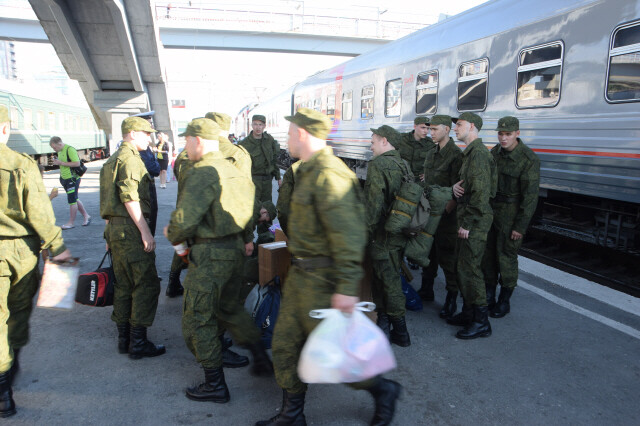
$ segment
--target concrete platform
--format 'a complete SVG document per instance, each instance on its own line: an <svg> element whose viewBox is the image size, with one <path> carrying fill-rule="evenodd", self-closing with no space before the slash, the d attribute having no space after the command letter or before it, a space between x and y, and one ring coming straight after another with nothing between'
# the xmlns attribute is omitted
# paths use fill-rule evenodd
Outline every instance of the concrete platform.
<svg viewBox="0 0 640 426"><path fill-rule="evenodd" d="M437 317L445 295L441 273L436 282L436 302L426 304L422 312L408 312L407 319L413 345L407 348L394 347L399 367L387 376L404 384L404 392L398 404L394 425L603 424L630 425L640 424L637 396L640 389L640 307L639 300L522 258L521 282L512 299L512 313L502 319L492 319L492 337L464 342L453 337L457 330ZM22 371L13 389L19 413L6 422L17 425L106 425L133 424L144 425L187 424L248 425L276 414L282 397L274 379L252 378L247 368L224 370L232 397L228 404L200 403L185 399L183 388L202 381L202 372L183 342L181 331L182 298L168 299L164 294L173 250L161 231L175 205L176 185L173 181L164 191L157 184L160 208L157 237L157 268L164 281L155 324L149 330L150 340L167 345L167 354L156 358L135 361L117 353L115 324L110 320L111 308L77 307L69 312L34 309L31 341L21 354ZM374 410L370 395L339 385L311 385L305 411L310 425L367 425ZM81 184L80 197L94 219L90 227L82 227L80 217L75 228L64 232L65 241L81 262L83 273L96 268L104 252L103 221L99 218L98 177L101 162L93 162ZM63 195L52 201L60 225L66 222L69 208ZM46 187L59 186L57 172L46 173ZM420 277L417 273L412 285L419 287Z"/></svg>

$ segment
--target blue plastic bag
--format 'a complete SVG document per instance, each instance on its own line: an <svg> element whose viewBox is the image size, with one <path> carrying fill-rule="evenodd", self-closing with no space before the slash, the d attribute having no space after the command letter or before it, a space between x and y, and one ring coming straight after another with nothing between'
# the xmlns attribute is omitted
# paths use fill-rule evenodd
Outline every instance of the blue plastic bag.
<svg viewBox="0 0 640 426"><path fill-rule="evenodd" d="M405 296L406 300L405 306L407 310L416 311L423 311L423 304L421 299L416 290L411 286L403 275L401 275L402 285L402 290Z"/></svg>

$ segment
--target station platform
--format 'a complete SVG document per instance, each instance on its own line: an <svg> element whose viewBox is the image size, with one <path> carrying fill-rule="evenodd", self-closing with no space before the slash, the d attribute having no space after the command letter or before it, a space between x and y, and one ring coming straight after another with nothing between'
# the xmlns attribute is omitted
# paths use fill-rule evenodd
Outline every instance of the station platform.
<svg viewBox="0 0 640 426"><path fill-rule="evenodd" d="M531 261L521 258L520 282L513 295L510 314L501 319L491 319L492 337L463 342L454 337L457 328L448 325L437 316L446 295L441 272L436 280L436 302L426 303L422 311L406 313L412 346L405 348L393 347L399 367L387 375L405 386L395 416L394 425L476 425L603 424L630 425L640 424L637 396L640 389L640 300ZM161 233L175 206L177 182L171 182L162 190L156 178L159 205L156 264L163 283L155 323L149 330L150 341L167 346L167 353L160 357L135 361L117 353L117 331L110 317L112 308L92 308L78 305L70 312L35 308L31 324L31 340L21 353L21 372L13 387L18 413L8 421L13 425L121 424L160 425L184 424L249 425L277 414L282 395L273 378L253 378L246 368L224 370L232 401L226 404L189 401L184 395L184 388L201 382L204 374L184 344L181 331L182 298L168 299L165 294L173 248ZM369 394L340 385L310 385L305 411L309 425L368 425L374 406ZM80 198L94 220L89 227L82 227L80 217L75 228L62 232L73 255L81 257L81 272L94 271L104 253L103 222L99 216L99 171L103 161L91 162L79 189ZM64 193L52 201L59 225L65 223L69 214ZM57 171L45 173L46 188L60 187ZM412 286L419 288L421 275L416 270ZM247 352L234 346L239 353Z"/></svg>

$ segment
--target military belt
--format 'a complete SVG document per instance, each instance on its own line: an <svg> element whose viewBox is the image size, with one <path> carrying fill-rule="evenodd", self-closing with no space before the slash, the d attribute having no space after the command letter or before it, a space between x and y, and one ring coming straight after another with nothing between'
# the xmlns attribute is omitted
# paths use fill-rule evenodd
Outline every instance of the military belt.
<svg viewBox="0 0 640 426"><path fill-rule="evenodd" d="M494 202L501 203L507 203L509 204L516 203L520 200L519 199L518 197L510 197L503 195L497 194L493 199Z"/></svg>
<svg viewBox="0 0 640 426"><path fill-rule="evenodd" d="M208 244L213 245L217 247L224 248L238 248L238 239L236 235L231 238L227 237L217 238L206 238L196 237L190 240L190 244Z"/></svg>
<svg viewBox="0 0 640 426"><path fill-rule="evenodd" d="M131 224L135 225L135 223L131 217L121 217L113 216L109 218L109 223L111 224L118 225L127 224ZM145 216L144 218L147 223L149 224L150 220L149 218Z"/></svg>
<svg viewBox="0 0 640 426"><path fill-rule="evenodd" d="M271 180L272 178L272 176L270 175L263 175L253 174L252 177L252 179L261 180Z"/></svg>
<svg viewBox="0 0 640 426"><path fill-rule="evenodd" d="M307 257L309 258L293 257L292 260L292 264L306 271L310 271L316 269L329 267L333 266L333 261L330 257L320 256L318 257Z"/></svg>

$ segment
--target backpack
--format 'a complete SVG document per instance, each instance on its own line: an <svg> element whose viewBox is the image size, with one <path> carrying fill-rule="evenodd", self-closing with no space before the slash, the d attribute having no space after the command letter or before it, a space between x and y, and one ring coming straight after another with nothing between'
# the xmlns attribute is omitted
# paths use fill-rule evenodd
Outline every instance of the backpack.
<svg viewBox="0 0 640 426"><path fill-rule="evenodd" d="M402 184L396 194L391 206L385 225L385 230L390 233L395 234L403 234L410 238L418 235L429 221L431 208L428 200L424 193L423 187L419 184L414 182L414 176L405 161L402 159L402 163L396 162L404 172Z"/></svg>
<svg viewBox="0 0 640 426"><path fill-rule="evenodd" d="M271 348L272 338L279 310L281 298L280 285L280 280L277 275L273 280L263 286L256 284L247 297L244 307L250 314L261 333L261 343L265 349Z"/></svg>

